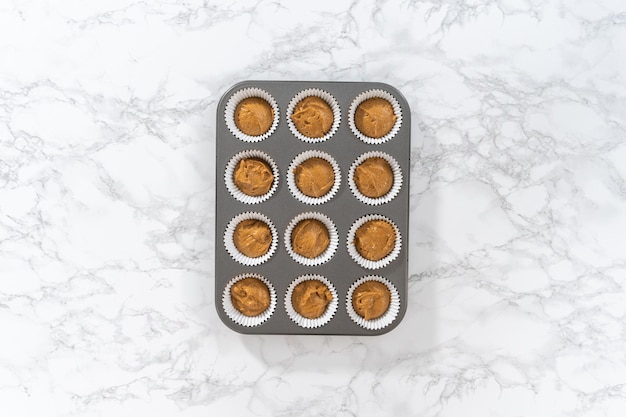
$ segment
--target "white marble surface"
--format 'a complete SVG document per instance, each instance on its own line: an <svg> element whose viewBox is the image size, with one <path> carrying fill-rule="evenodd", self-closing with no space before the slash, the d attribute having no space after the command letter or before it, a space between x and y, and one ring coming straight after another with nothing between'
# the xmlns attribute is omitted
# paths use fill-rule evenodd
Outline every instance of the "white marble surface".
<svg viewBox="0 0 626 417"><path fill-rule="evenodd" d="M482 0L275 2L158 1L7 1L0 6L0 414L10 416L457 416L625 416L626 408L626 5L623 0ZM412 123L424 133L412 139L410 294L407 316L397 329L382 338L249 336L233 333L216 317L213 286L215 108L222 93L233 83L246 79L374 80L397 85L412 106Z"/></svg>

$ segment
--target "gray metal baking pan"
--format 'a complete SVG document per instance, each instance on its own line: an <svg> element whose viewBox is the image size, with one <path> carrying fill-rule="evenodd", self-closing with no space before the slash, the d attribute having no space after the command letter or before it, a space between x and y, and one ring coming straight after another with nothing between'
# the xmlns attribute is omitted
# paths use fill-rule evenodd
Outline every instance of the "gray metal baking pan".
<svg viewBox="0 0 626 417"><path fill-rule="evenodd" d="M219 316L226 326L237 332L248 334L370 335L381 335L394 329L404 317L407 306L409 219L409 185L411 114L407 101L397 89L388 84L373 82L273 81L249 81L237 83L224 93L217 107L216 122L216 180L215 265L215 304ZM330 153L339 164L341 171L341 187L330 201L321 205L308 205L294 199L287 186L287 168L295 156L311 148ZM368 214L381 214L391 219L401 232L402 245L398 257L387 266L376 270L364 269L350 257L347 248L348 229L360 217ZM308 211L320 212L329 216L336 225L339 235L339 246L331 260L319 266L304 266L294 261L289 255L284 244L284 233L289 221L299 214ZM238 201L227 191L224 175L228 161L236 154L245 150L260 150L270 155L278 166L280 176L277 190L267 201L257 204L246 204ZM372 150L382 151L394 157L401 167L403 183L398 195L386 204L374 206L361 203L349 189L347 175L351 165L359 155ZM338 130L329 140L319 143L307 143L295 137L288 127L286 109L293 97L301 91L310 88L319 88L329 93L336 99L341 111L341 120ZM277 128L267 139L254 143L244 142L233 135L225 123L225 108L230 97L238 91L249 87L262 88L276 100L279 110L279 122ZM269 217L276 227L280 241L274 255L266 262L257 266L245 266L235 261L226 250L223 239L226 228L232 217L247 211L259 212ZM349 128L348 113L351 103L360 94L371 89L380 89L392 94L400 105L403 117L400 129L392 139L382 144L367 144L357 138ZM302 274L319 274L331 281L337 290L339 305L334 317L326 324L317 328L302 328L289 318L284 305L285 292L292 281ZM400 309L394 321L383 329L371 330L357 325L347 314L346 295L349 288L356 280L367 275L379 275L390 281L398 291L400 299ZM227 284L233 277L245 273L257 273L268 279L277 291L277 305L269 319L257 326L247 327L237 324L226 314L222 304L222 295Z"/></svg>

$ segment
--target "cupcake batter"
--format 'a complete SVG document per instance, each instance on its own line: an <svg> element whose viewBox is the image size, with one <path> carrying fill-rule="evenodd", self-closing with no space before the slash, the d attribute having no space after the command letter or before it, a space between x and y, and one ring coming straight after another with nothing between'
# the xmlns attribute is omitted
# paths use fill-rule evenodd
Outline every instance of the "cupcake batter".
<svg viewBox="0 0 626 417"><path fill-rule="evenodd" d="M236 227L233 236L233 240L236 247L240 252L249 257L256 258L265 255L269 250L272 240L272 236L270 228L265 222L255 219L247 219L240 222Z"/></svg>
<svg viewBox="0 0 626 417"><path fill-rule="evenodd" d="M366 136L373 138L380 138L388 134L396 123L397 117L394 113L392 105L387 100L377 97L373 97L362 102L355 111L354 120L356 126L359 131Z"/></svg>
<svg viewBox="0 0 626 417"><path fill-rule="evenodd" d="M237 105L234 113L235 123L238 129L244 133L251 136L258 136L267 132L270 128L274 119L274 111L270 104L265 100L259 97L251 97L243 100Z"/></svg>
<svg viewBox="0 0 626 417"><path fill-rule="evenodd" d="M250 158L246 159L242 159L238 164L234 172L233 177L234 182L241 192L250 196L258 196L266 194L271 188L274 178L272 171L268 163L262 160L255 158Z"/></svg>
<svg viewBox="0 0 626 417"><path fill-rule="evenodd" d="M292 248L294 252L302 256L310 259L315 258L323 253L328 247L330 242L329 237L329 233L326 227L321 221L314 219L306 219L298 223L293 229L291 237Z"/></svg>
<svg viewBox="0 0 626 417"><path fill-rule="evenodd" d="M352 297L352 305L357 314L364 318L366 320L371 320L381 317L388 309L390 304L391 296L390 292L386 285L377 281L366 281L357 287L354 291Z"/></svg>
<svg viewBox="0 0 626 417"><path fill-rule="evenodd" d="M367 159L357 167L354 172L354 182L360 192L364 195L371 198L378 198L388 193L393 184L393 173L389 164L384 158L377 157L373 157Z"/></svg>
<svg viewBox="0 0 626 417"><path fill-rule="evenodd" d="M334 172L331 164L324 159L315 157L308 159L297 166L294 171L295 182L299 190L304 194L310 197L318 198L326 194L333 186L335 178Z"/></svg>
<svg viewBox="0 0 626 417"><path fill-rule="evenodd" d="M382 220L369 220L358 228L355 234L355 243L358 253L366 259L374 261L378 261L389 255L395 246L396 238L395 230L389 222Z"/></svg>
<svg viewBox="0 0 626 417"><path fill-rule="evenodd" d="M266 284L257 278L247 277L235 283L231 288L231 301L234 307L243 314L250 317L257 316L265 311L270 306L270 294Z"/></svg>
<svg viewBox="0 0 626 417"><path fill-rule="evenodd" d="M305 136L312 138L319 138L324 136L330 131L334 118L332 109L324 100L316 96L309 96L297 103L291 116L294 125L299 132Z"/></svg>
<svg viewBox="0 0 626 417"><path fill-rule="evenodd" d="M309 319L313 319L318 318L323 315L326 310L327 306L332 300L332 294L326 285L320 281L316 280L308 280L300 283L293 288L292 299L292 304L295 310L301 315Z"/></svg>

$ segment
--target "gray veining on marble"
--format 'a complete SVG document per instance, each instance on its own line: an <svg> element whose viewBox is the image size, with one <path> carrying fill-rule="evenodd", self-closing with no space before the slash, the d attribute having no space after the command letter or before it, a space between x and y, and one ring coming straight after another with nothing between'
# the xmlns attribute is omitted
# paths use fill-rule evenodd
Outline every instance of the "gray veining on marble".
<svg viewBox="0 0 626 417"><path fill-rule="evenodd" d="M0 4L0 392L0 413L12 416L384 416L625 416L626 410L626 4L621 0L490 0L250 2L112 0L106 2L10 0ZM400 88L412 107L412 126L410 296L407 314L398 328L381 338L242 336L220 323L213 301L215 111L220 95L232 84L247 79L382 81Z"/></svg>

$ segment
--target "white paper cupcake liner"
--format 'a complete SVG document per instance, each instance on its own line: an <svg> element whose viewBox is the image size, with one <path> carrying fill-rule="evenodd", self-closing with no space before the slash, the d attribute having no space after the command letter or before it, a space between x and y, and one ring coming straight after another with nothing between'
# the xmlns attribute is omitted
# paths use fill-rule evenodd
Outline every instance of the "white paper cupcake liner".
<svg viewBox="0 0 626 417"><path fill-rule="evenodd" d="M373 270L385 267L397 258L400 252L402 243L399 229L395 223L385 216L377 214L368 214L356 220L351 227L348 233L347 240L347 250L354 261L364 268ZM387 256L377 261L369 260L363 257L358 251L354 242L355 240L355 234L359 227L371 220L383 220L391 224L396 234L395 246Z"/></svg>
<svg viewBox="0 0 626 417"><path fill-rule="evenodd" d="M400 105L393 95L381 89L372 89L364 92L358 95L353 101L350 106L348 123L351 130L362 142L369 144L381 144L386 142L393 138L398 132L402 123L402 111ZM365 135L359 131L354 122L354 118L356 110L361 103L366 100L375 97L385 99L390 103L397 118L396 122L390 132L379 138L373 138Z"/></svg>
<svg viewBox="0 0 626 417"><path fill-rule="evenodd" d="M287 314L298 326L305 328L317 328L326 324L332 319L338 308L338 297L336 289L328 279L320 275L312 274L302 275L295 279L289 286L286 292L284 301ZM320 317L313 319L306 318L298 313L294 308L292 304L292 297L294 288L300 283L309 280L316 280L321 282L327 286L332 295L332 299L327 306L325 311Z"/></svg>
<svg viewBox="0 0 626 417"><path fill-rule="evenodd" d="M358 200L365 204L372 205L379 205L387 203L397 196L401 188L403 180L401 168L397 161L390 155L379 151L371 151L363 154L356 159L350 167L348 177L349 188ZM366 196L360 192L354 180L354 174L357 167L369 158L374 158L379 157L385 159L388 163L393 174L393 184L390 190L384 195L377 198L373 198Z"/></svg>
<svg viewBox="0 0 626 417"><path fill-rule="evenodd" d="M225 107L225 121L228 128L234 136L243 141L251 143L261 141L269 137L277 128L279 121L279 108L275 99L266 91L259 88L248 87L238 91L233 94L228 101ZM239 103L245 99L253 97L258 97L267 101L273 109L274 117L272 124L267 132L261 135L255 136L248 135L240 130L235 123L235 111Z"/></svg>
<svg viewBox="0 0 626 417"><path fill-rule="evenodd" d="M274 225L268 217L260 213L254 212L244 212L234 217L228 224L224 234L224 242L225 248L231 257L238 263L248 266L256 266L264 263L271 258L277 249L279 237L276 229ZM259 220L267 224L270 229L272 237L272 241L267 253L259 257L249 257L239 251L234 242L234 233L237 226L240 222L249 219Z"/></svg>
<svg viewBox="0 0 626 417"><path fill-rule="evenodd" d="M333 198L339 189L341 184L341 174L339 166L335 159L329 154L325 152L314 150L310 150L301 153L294 158L288 168L287 177L287 185L292 195L301 202L306 204L315 205L324 204ZM298 165L311 158L320 158L329 162L333 169L335 177L335 182L329 191L323 196L316 198L308 196L300 191L295 181L295 175L294 170Z"/></svg>
<svg viewBox="0 0 626 417"><path fill-rule="evenodd" d="M302 91L292 98L286 110L286 117L289 128L293 135L305 142L310 143L319 143L327 140L335 134L340 124L341 118L341 112L338 104L335 98L327 92L323 90L315 88L310 88ZM295 107L299 102L309 96L317 96L326 102L331 108L333 112L333 122L329 131L326 135L318 138L314 138L306 136L299 132L292 120L291 117Z"/></svg>
<svg viewBox="0 0 626 417"><path fill-rule="evenodd" d="M279 179L279 173L277 164L274 161L267 153L259 150L245 150L234 155L229 161L225 170L224 179L226 187L230 194L238 201L248 204L257 204L267 200L272 196L278 187ZM259 196L251 196L243 193L234 182L233 175L238 164L242 159L255 158L260 159L268 163L272 171L274 178L271 188L267 193Z"/></svg>
<svg viewBox="0 0 626 417"><path fill-rule="evenodd" d="M271 282L261 275L254 273L245 273L236 276L228 282L222 294L222 305L225 312L229 318L238 324L247 327L252 327L260 325L269 319L275 310L277 303L277 297L276 292ZM231 294L231 287L237 282L247 277L256 278L263 282L268 287L270 295L270 305L264 312L257 316L246 316L236 309L232 303Z"/></svg>
<svg viewBox="0 0 626 417"><path fill-rule="evenodd" d="M334 255L338 247L338 242L339 242L337 230L335 224L330 218L323 214L318 212L306 212L298 215L289 222L284 235L284 241L287 251L293 260L301 264L307 266L317 266L329 261ZM318 220L326 226L329 234L329 244L326 250L321 254L314 258L308 258L298 254L293 251L291 240L292 231L299 222L308 219L313 219Z"/></svg>
<svg viewBox="0 0 626 417"><path fill-rule="evenodd" d="M400 296L395 286L385 278L375 275L368 275L359 279L350 286L346 296L346 306L349 317L357 324L362 327L371 330L379 330L388 326L396 319L400 309ZM390 292L390 305L386 312L381 316L375 319L367 320L358 314L354 309L352 302L352 296L357 287L367 281L375 281L380 282L387 286Z"/></svg>

